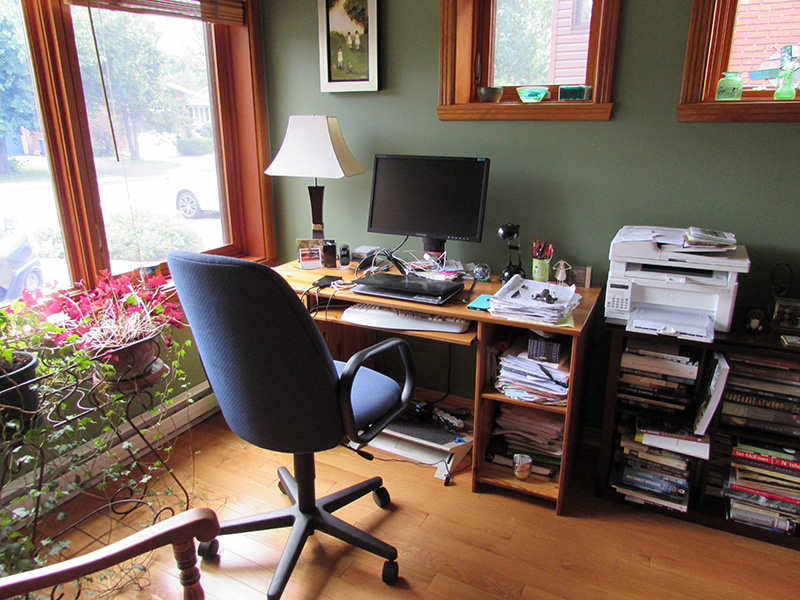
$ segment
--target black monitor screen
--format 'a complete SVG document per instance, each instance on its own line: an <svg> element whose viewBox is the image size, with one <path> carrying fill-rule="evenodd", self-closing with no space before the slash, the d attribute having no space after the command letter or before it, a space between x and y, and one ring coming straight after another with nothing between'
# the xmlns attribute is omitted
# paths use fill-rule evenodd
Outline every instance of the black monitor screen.
<svg viewBox="0 0 800 600"><path fill-rule="evenodd" d="M374 163L368 232L425 237L425 251L443 251L444 239L481 242L490 160L483 158L394 155L375 155Z"/></svg>

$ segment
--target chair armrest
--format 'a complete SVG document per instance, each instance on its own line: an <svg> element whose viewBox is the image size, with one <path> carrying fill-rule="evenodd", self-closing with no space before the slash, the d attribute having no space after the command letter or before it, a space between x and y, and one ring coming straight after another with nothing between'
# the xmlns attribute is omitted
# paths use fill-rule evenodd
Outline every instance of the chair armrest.
<svg viewBox="0 0 800 600"><path fill-rule="evenodd" d="M348 438L359 445L367 444L391 422L405 410L412 398L415 385L415 364L408 343L404 340L397 338L391 338L378 343L352 355L343 369L339 385L339 402L345 430ZM357 372L365 362L374 356L395 349L399 352L404 368L404 381L399 401L392 409L377 420L362 432L357 430L354 417L351 400L352 386Z"/></svg>
<svg viewBox="0 0 800 600"><path fill-rule="evenodd" d="M215 512L206 508L199 508L186 511L135 533L124 539L90 553L51 565L29 571L0 578L0 600L66 583L105 569L168 544L174 545L181 572L193 569L196 561L194 557L194 539L207 542L213 540L219 532L219 525ZM178 557L178 551L182 546L186 551L191 544L191 564L182 564ZM185 587L196 586L200 593L195 592L191 597L202 598L202 590L199 586L199 571L195 581L184 581L184 573L180 574Z"/></svg>

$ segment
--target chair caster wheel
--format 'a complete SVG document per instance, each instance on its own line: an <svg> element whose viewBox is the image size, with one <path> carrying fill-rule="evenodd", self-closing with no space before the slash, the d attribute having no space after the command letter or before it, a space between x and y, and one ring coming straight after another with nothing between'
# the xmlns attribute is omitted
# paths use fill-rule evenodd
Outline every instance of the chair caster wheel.
<svg viewBox="0 0 800 600"><path fill-rule="evenodd" d="M382 508L386 508L390 504L391 500L390 495L388 491L385 487L381 487L373 491L372 495L374 501L378 507Z"/></svg>
<svg viewBox="0 0 800 600"><path fill-rule="evenodd" d="M204 560L214 560L218 557L219 543L217 539L215 539L209 542L202 542L198 544L197 554Z"/></svg>
<svg viewBox="0 0 800 600"><path fill-rule="evenodd" d="M382 579L384 583L390 586L394 586L398 582L399 574L399 567L397 562L393 561L386 561L384 564L382 574Z"/></svg>

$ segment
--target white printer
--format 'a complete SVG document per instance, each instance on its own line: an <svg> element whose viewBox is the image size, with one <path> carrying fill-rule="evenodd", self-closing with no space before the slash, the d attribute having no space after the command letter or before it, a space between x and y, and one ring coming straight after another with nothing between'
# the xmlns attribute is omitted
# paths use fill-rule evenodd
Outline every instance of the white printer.
<svg viewBox="0 0 800 600"><path fill-rule="evenodd" d="M730 328L738 287L737 274L749 272L750 262L745 247L738 244L732 248L687 245L684 241L685 229L660 227L625 226L621 229L610 243L610 269L606 288L605 313L607 322L625 325L628 331L667 335L709 342L713 340L715 330L727 332Z"/></svg>

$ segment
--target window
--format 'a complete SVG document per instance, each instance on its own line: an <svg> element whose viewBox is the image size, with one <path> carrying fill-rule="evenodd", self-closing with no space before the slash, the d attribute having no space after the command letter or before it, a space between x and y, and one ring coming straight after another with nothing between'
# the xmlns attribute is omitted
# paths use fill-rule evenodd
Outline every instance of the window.
<svg viewBox="0 0 800 600"><path fill-rule="evenodd" d="M800 100L777 100L773 97L783 62L783 70L793 70L800 61L800 3L789 0L694 0L681 100L678 110L678 120L684 122L707 121L800 121ZM738 72L743 80L742 100L737 101L715 101L717 83L726 71ZM794 86L800 83L796 74Z"/></svg>
<svg viewBox="0 0 800 600"><path fill-rule="evenodd" d="M266 120L258 3L245 0L125 0L95 0L90 11L85 0L0 0L0 45L14 47L14 53L0 53L0 80L16 83L15 112L0 108L0 194L19 213L4 221L0 239L0 275L5 274L3 249L8 238L15 237L15 255L27 254L37 270L21 280L29 289L45 282L67 287L81 279L91 285L101 268L119 272L163 261L169 249L184 248L243 256L268 262L275 261L269 190L263 171L267 163ZM0 107L9 105L6 86L0 86ZM11 271L25 267L17 259Z"/></svg>
<svg viewBox="0 0 800 600"><path fill-rule="evenodd" d="M442 0L440 42L440 102L438 110L440 120L609 120L612 108L611 89L620 0ZM547 85L552 98L535 104L522 104L515 89L522 85ZM583 101L557 101L561 85L586 85L592 88L591 99ZM478 103L476 88L489 85L504 86L504 92L499 104Z"/></svg>

